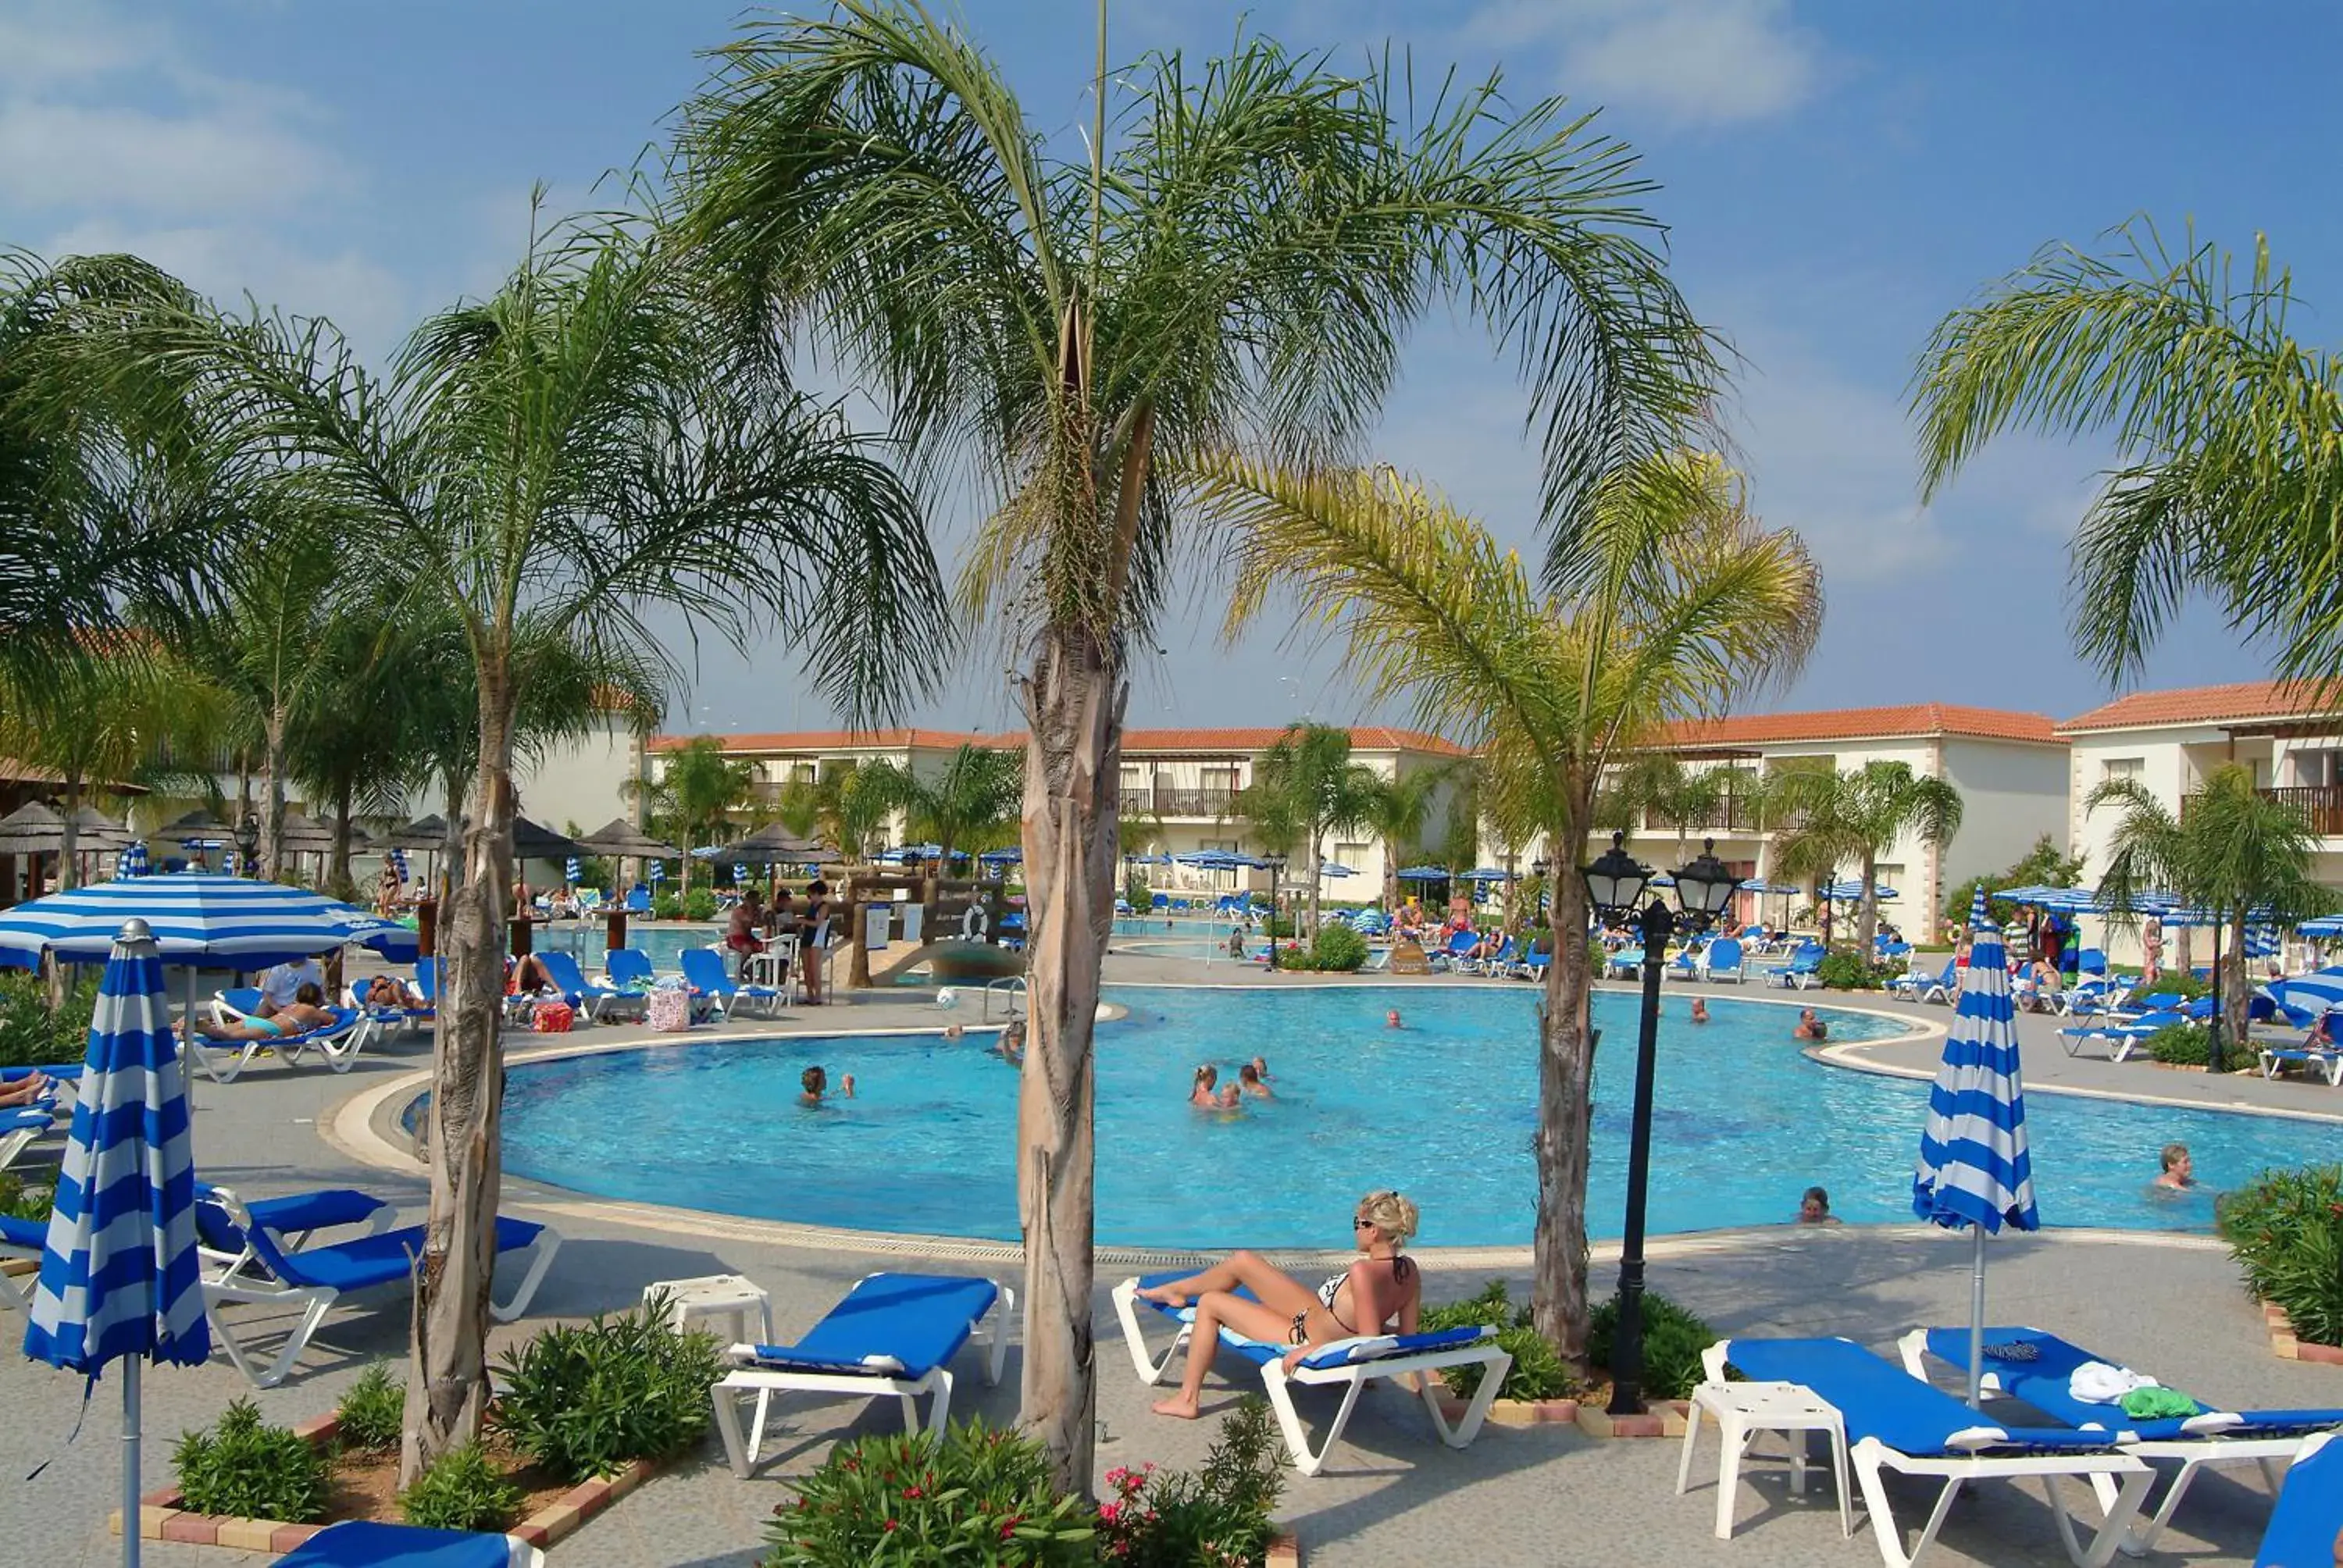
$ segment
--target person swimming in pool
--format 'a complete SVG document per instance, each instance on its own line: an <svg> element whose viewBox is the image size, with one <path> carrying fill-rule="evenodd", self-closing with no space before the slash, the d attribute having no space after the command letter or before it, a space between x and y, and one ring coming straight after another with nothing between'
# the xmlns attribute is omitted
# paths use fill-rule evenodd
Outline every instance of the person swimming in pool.
<svg viewBox="0 0 2343 1568"><path fill-rule="evenodd" d="M1698 1024L1709 1022L1711 1019L1704 999L1695 997L1691 1000L1689 1018L1692 1022Z"/></svg>
<svg viewBox="0 0 2343 1568"><path fill-rule="evenodd" d="M1241 1097L1251 1097L1264 1100L1274 1098L1272 1092L1262 1080L1261 1073L1253 1064L1246 1063L1240 1067L1238 1088Z"/></svg>
<svg viewBox="0 0 2343 1568"><path fill-rule="evenodd" d="M1387 1012L1386 1022L1386 1028L1395 1030L1403 1028L1400 1010L1393 1008Z"/></svg>
<svg viewBox="0 0 2343 1568"><path fill-rule="evenodd" d="M1023 1020L1011 1020L1002 1029L990 1050L1012 1065L1021 1065L1023 1060L1026 1026Z"/></svg>
<svg viewBox="0 0 2343 1568"><path fill-rule="evenodd" d="M1239 1103L1240 1091L1235 1083L1222 1088L1218 1087L1218 1068L1206 1063L1195 1070L1189 1104L1197 1109L1219 1111L1235 1109Z"/></svg>
<svg viewBox="0 0 2343 1568"><path fill-rule="evenodd" d="M2197 1185L2193 1175L2193 1159L2186 1143L2175 1142L2164 1147L2160 1153L2160 1172L2154 1184L2157 1188L2171 1191L2185 1191L2192 1190Z"/></svg>
<svg viewBox="0 0 2343 1568"><path fill-rule="evenodd" d="M1827 1026L1816 1014L1815 1010L1811 1007L1801 1010L1799 1019L1793 1030L1793 1039L1803 1041L1820 1041L1826 1039Z"/></svg>
<svg viewBox="0 0 2343 1568"><path fill-rule="evenodd" d="M1825 1189L1817 1185L1808 1187L1802 1195L1797 1222L1803 1225L1835 1225L1843 1222L1830 1211L1829 1197Z"/></svg>
<svg viewBox="0 0 2343 1568"><path fill-rule="evenodd" d="M1264 1056L1257 1054L1252 1060L1250 1065L1254 1073L1262 1081L1267 1081L1272 1076Z"/></svg>
<svg viewBox="0 0 2343 1568"><path fill-rule="evenodd" d="M1422 1271L1400 1251L1417 1230L1417 1207L1395 1191L1376 1191L1360 1200L1353 1211L1353 1240L1361 1258L1312 1288L1279 1270L1254 1251L1241 1251L1202 1271L1139 1291L1141 1298L1172 1307L1194 1305L1194 1322L1181 1390L1150 1407L1157 1413L1179 1419L1196 1420L1202 1387L1214 1360L1222 1325L1249 1339L1289 1345L1283 1362L1289 1372L1316 1347L1395 1328L1400 1334L1417 1332L1421 1303Z"/></svg>
<svg viewBox="0 0 2343 1568"><path fill-rule="evenodd" d="M822 1105L828 1084L826 1070L819 1064L806 1068L800 1076L801 1092L798 1102L800 1106L811 1108Z"/></svg>

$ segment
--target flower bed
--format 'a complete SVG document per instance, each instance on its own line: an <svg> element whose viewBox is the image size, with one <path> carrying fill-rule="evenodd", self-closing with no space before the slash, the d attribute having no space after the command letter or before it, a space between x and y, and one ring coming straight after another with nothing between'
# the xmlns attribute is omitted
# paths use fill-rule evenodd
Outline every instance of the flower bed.
<svg viewBox="0 0 2343 1568"><path fill-rule="evenodd" d="M2343 1363L2343 1165L2325 1165L2296 1171L2269 1171L2221 1199L2217 1211L2218 1229L2243 1271L2248 1291L2286 1322L2281 1334L2277 1318L2271 1321L2274 1342L2293 1344L2300 1352L2329 1352ZM2327 1360L2327 1355L2297 1353L2295 1359Z"/></svg>
<svg viewBox="0 0 2343 1568"><path fill-rule="evenodd" d="M1475 1297L1423 1310L1419 1326L1423 1331L1494 1324L1499 1344L1513 1356L1503 1385L1486 1419L1499 1425L1574 1424L1596 1438L1681 1436L1685 1427L1686 1397L1700 1378L1699 1352L1718 1337L1707 1323L1654 1292L1644 1296L1644 1413L1614 1417L1605 1410L1612 1389L1600 1376L1583 1385L1571 1376L1532 1324L1529 1307L1514 1308L1502 1281L1492 1280ZM1598 1373L1606 1369L1618 1308L1616 1296L1596 1306L1590 1325L1588 1352ZM1479 1370L1466 1366L1434 1375L1452 1393L1443 1401L1443 1414L1453 1420L1477 1388Z"/></svg>

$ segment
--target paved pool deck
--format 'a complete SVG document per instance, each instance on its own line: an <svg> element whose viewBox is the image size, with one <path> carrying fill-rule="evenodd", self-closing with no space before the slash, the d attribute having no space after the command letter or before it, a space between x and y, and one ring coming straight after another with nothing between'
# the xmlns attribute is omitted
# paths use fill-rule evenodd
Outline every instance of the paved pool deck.
<svg viewBox="0 0 2343 1568"><path fill-rule="evenodd" d="M1715 1435L1704 1443L1690 1495L1674 1496L1675 1441L1592 1441L1570 1428L1488 1428L1469 1452L1443 1449L1404 1392L1379 1385L1366 1396L1325 1476L1290 1480L1282 1510L1320 1568L1391 1568L1416 1564L1869 1564L1878 1560L1867 1531L1842 1541L1826 1482L1793 1500L1778 1463L1745 1472L1733 1542L1713 1540ZM1991 1315L2043 1325L2221 1404L2343 1407L2343 1369L2277 1360L2224 1252L2207 1238L2052 1234L1993 1243ZM1725 1332L1844 1333L1884 1351L1912 1324L1963 1321L1967 1306L1966 1241L1921 1227L1785 1228L1664 1241L1653 1250L1652 1285L1699 1311ZM745 1273L769 1289L784 1337L810 1323L853 1280L877 1265L1018 1276L1015 1260L906 1254L875 1265L870 1253L747 1221L704 1222L603 1205L528 1181L507 1181L506 1211L553 1220L568 1239L526 1322L493 1331L499 1349L554 1321L628 1307L649 1282L716 1272ZM419 1215L427 1192L424 1167L343 1135L353 1101L427 1065L428 1041L419 1036L364 1058L348 1076L261 1065L230 1087L200 1082L196 1138L206 1176L257 1195L334 1183L366 1186ZM714 1440L553 1550L553 1563L623 1568L744 1568L757 1561L773 1507L841 1433L892 1429L895 1405L801 1400L781 1407L778 1458L748 1482L732 1478ZM110 1377L84 1412L81 1380L14 1358L0 1372L0 1563L105 1564L119 1559L105 1517L118 1493L117 1397ZM2066 1058L2046 1019L2023 1021L2032 1084L2331 1117L2343 1110L2343 1094L2318 1085L2221 1079ZM323 1414L371 1358L402 1356L408 1325L405 1296L374 1292L335 1315L287 1384L254 1395L272 1420ZM1155 1418L1121 1345L1105 1293L1119 1270L1100 1268L1099 1465L1197 1462L1212 1427ZM1956 1507L1937 1563L2025 1565L2065 1563L2039 1487L1993 1485ZM2269 1506L2260 1476L2251 1467L2203 1477L2149 1562L2249 1563ZM199 1369L152 1370L146 1379L146 1487L167 1483L171 1440L250 1390L222 1357ZM924 999L854 1003L738 1026L741 1034L938 1025L945 1016ZM1231 965L1114 957L1108 979L1128 982L1316 983ZM1526 1295L1523 1269L1497 1253L1484 1265L1435 1262L1427 1287L1436 1300L1465 1294L1495 1274ZM1002 1422L1014 1418L1018 1352L999 1389L965 1369L954 1410ZM146 1560L165 1568L240 1568L266 1558L220 1548L148 1542ZM1933 1060L1934 1039L1863 1047L1863 1065L1921 1071ZM1947 1010L1806 993L1818 1005L1863 1005L1941 1026ZM1926 1507L1921 1488L1898 1486L1899 1512L1916 1523ZM1597 1290L1607 1290L1616 1250L1595 1248ZM1322 1418L1332 1401L1305 1399L1304 1411ZM1207 1414L1235 1392L1214 1384ZM612 1027L583 1040L631 1038Z"/></svg>

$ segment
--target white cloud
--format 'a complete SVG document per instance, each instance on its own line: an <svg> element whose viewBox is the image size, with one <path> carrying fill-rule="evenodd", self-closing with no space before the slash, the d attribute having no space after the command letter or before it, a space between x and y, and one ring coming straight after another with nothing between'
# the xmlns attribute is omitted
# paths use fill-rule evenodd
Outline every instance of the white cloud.
<svg viewBox="0 0 2343 1568"><path fill-rule="evenodd" d="M319 188L334 167L332 159L293 130L234 110L173 115L116 105L89 106L18 99L0 104L0 196L36 210L78 209L101 192L107 206L148 213L182 214L289 207Z"/></svg>
<svg viewBox="0 0 2343 1568"><path fill-rule="evenodd" d="M1772 118L1796 107L1813 93L1821 73L1820 47L1814 36L1790 21L1786 0L1490 0L1467 24L1467 36L1501 51L1549 48L1559 52L1559 80L1574 96L1646 109L1678 126L1697 127Z"/></svg>

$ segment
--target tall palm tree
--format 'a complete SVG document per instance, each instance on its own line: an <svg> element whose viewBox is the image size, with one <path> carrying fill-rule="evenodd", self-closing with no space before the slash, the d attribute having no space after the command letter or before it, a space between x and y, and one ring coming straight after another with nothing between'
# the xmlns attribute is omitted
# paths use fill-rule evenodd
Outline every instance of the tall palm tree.
<svg viewBox="0 0 2343 1568"><path fill-rule="evenodd" d="M1916 774L1907 762L1879 759L1851 770L1790 769L1768 781L1768 809L1785 822L1776 844L1777 863L1785 875L1828 883L1843 863L1856 865L1862 890L1858 909L1857 951L1870 956L1877 928L1878 858L1908 832L1940 852L1950 843L1963 819L1963 799L1956 788L1946 779Z"/></svg>
<svg viewBox="0 0 2343 1568"><path fill-rule="evenodd" d="M1396 379L1406 331L1441 305L1461 304L1519 364L1545 466L1542 520L1564 528L1606 461L1696 415L1715 377L1711 348L1664 276L1632 152L1554 97L1513 106L1493 78L1416 100L1403 68L1372 65L1355 76L1252 35L1197 72L1178 54L1151 55L1109 79L1102 16L1087 167L1054 159L1059 112L1029 116L990 59L913 0L843 0L823 17L757 25L719 53L718 80L687 112L681 159L689 235L730 289L729 320L757 344L797 331L860 371L918 461L973 468L995 504L962 578L964 608L1018 648L1028 739L1023 825L1032 993L1017 1151L1028 1293L1021 1409L1064 1486L1088 1488L1094 1429L1092 1020L1115 893L1121 743L1131 656L1148 642L1208 515L1179 505L1184 475L1232 445L1280 463L1319 464L1359 446ZM1126 106L1108 147L1109 91Z"/></svg>
<svg viewBox="0 0 2343 1568"><path fill-rule="evenodd" d="M1371 821L1384 781L1371 769L1352 760L1352 740L1346 729L1312 723L1293 723L1266 749L1256 763L1242 810L1254 818L1256 837L1289 822L1298 829L1288 841L1304 851L1310 893L1310 929L1313 933L1319 925L1325 835L1332 831L1358 830Z"/></svg>
<svg viewBox="0 0 2343 1568"><path fill-rule="evenodd" d="M1633 834L1653 820L1675 831L1678 864L1686 857L1689 838L1694 830L1714 825L1727 804L1754 799L1758 787L1755 771L1736 765L1691 769L1679 758L1664 751L1644 750L1629 757L1611 771L1598 802L1598 824Z"/></svg>
<svg viewBox="0 0 2343 1568"><path fill-rule="evenodd" d="M498 1191L502 944L513 880L514 769L524 694L542 676L625 662L676 672L643 613L650 606L679 608L699 632L742 641L759 610L792 625L816 603L848 622L813 675L832 699L866 721L890 700L890 663L861 651L940 635L940 588L913 498L868 447L786 380L776 363L728 353L688 272L648 226L618 219L561 226L533 238L522 264L491 297L447 308L413 331L387 382L370 377L329 323L258 316L126 327L129 351L198 380L208 446L233 457L238 484L337 514L379 565L374 582L404 584L400 603L453 627L476 699L470 779L461 879L447 899L430 1121L431 1201L417 1280L402 1472L410 1481L433 1457L477 1434L488 1392L484 1346Z"/></svg>
<svg viewBox="0 0 2343 1568"><path fill-rule="evenodd" d="M2073 556L2077 637L2084 655L2114 678L2136 675L2162 629L2189 593L2205 593L2241 632L2273 643L2280 675L2323 685L2343 668L2343 575L2332 569L2335 539L2343 529L2343 360L2293 336L2291 279L2259 240L2242 282L2228 253L2189 234L2177 255L2144 218L2122 226L2103 256L2053 245L1939 322L1919 360L1913 385L1926 493L1933 495L1999 434L2018 429L2061 437L2099 431L2114 437L2119 463L2083 518Z"/></svg>
<svg viewBox="0 0 2343 1568"><path fill-rule="evenodd" d="M1582 527L1556 541L1545 590L1479 524L1422 487L1386 470L1296 478L1235 457L1222 463L1209 484L1212 503L1241 517L1247 531L1227 624L1232 632L1252 620L1273 584L1293 583L1309 618L1344 643L1343 662L1374 699L1404 699L1425 727L1443 724L1483 760L1482 813L1509 842L1551 845L1555 949L1539 1018L1538 1213L1534 1246L1534 1322L1569 1366L1585 1368L1587 1331L1585 1195L1593 1065L1584 855L1605 766L1672 719L1710 715L1762 682L1788 677L1808 654L1821 621L1820 574L1795 533L1766 528L1746 509L1732 476L1714 460L1667 453L1632 465L1598 489Z"/></svg>
<svg viewBox="0 0 2343 1568"><path fill-rule="evenodd" d="M900 795L911 835L936 841L948 870L955 848L972 847L975 840L1015 821L1022 788L1022 759L1021 754L962 743L940 772L930 775L908 774Z"/></svg>
<svg viewBox="0 0 2343 1568"><path fill-rule="evenodd" d="M2175 812L2137 779L2109 779L2093 789L2086 802L2087 812L2111 806L2118 812L2098 890L2118 921L2137 920L2133 911L2150 892L2168 893L2213 916L2227 935L2218 983L2221 1013L2243 1041L2251 989L2244 940L2248 924L2288 926L2331 909L2336 896L2310 876L2318 839L2298 809L2262 794L2246 765L2225 764L2214 768Z"/></svg>
<svg viewBox="0 0 2343 1568"><path fill-rule="evenodd" d="M1421 848L1426 825L1444 787L1449 786L1456 770L1443 765L1398 773L1390 780L1379 780L1369 802L1367 824L1381 841L1384 864L1383 900L1386 911L1396 911L1399 906L1397 871L1404 866L1405 859Z"/></svg>
<svg viewBox="0 0 2343 1568"><path fill-rule="evenodd" d="M720 737L703 735L691 738L679 749L668 754L660 778L649 790L654 810L669 821L686 847L723 842L733 825L733 813L749 804L754 799L754 766L749 760L727 757ZM680 891L689 893L692 856L687 853L682 866Z"/></svg>

